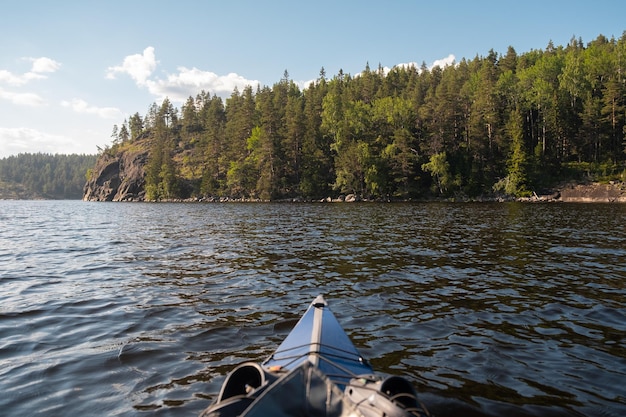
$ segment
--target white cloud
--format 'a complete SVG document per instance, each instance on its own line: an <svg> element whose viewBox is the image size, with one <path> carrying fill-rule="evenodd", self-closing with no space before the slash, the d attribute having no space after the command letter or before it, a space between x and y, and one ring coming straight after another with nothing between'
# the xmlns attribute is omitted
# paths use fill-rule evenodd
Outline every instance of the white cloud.
<svg viewBox="0 0 626 417"><path fill-rule="evenodd" d="M33 80L40 79L45 79L48 77L42 73L51 73L56 71L61 67L60 63L44 56L39 58L22 58L32 62L31 70L22 74L17 75L5 70L0 70L0 81L1 81L13 86L21 86Z"/></svg>
<svg viewBox="0 0 626 417"><path fill-rule="evenodd" d="M0 128L0 143L2 143L1 157L22 153L31 153L35 152L52 153L56 153L63 152L72 153L72 149L76 149L78 144L75 140L67 137L45 133L31 128L21 127L19 128Z"/></svg>
<svg viewBox="0 0 626 417"><path fill-rule="evenodd" d="M395 64L393 68L399 68L408 69L412 67L417 68L418 70L422 67L415 62L408 62L410 63L405 63ZM387 67L384 67L385 73L386 74L388 74L392 68Z"/></svg>
<svg viewBox="0 0 626 417"><path fill-rule="evenodd" d="M45 99L34 93L19 93L11 92L0 89L0 99L8 100L14 104L33 107L37 107L46 105Z"/></svg>
<svg viewBox="0 0 626 417"><path fill-rule="evenodd" d="M33 62L31 72L36 73L51 73L57 71L62 65L58 62L46 57L42 57L38 58L27 58Z"/></svg>
<svg viewBox="0 0 626 417"><path fill-rule="evenodd" d="M190 96L195 97L202 89L212 94L223 95L230 95L236 87L241 91L247 86L253 86L260 83L256 80L249 80L235 73L231 73L221 76L209 71L205 71L195 68L190 69L183 67L179 67L177 74L168 75L166 79L147 80L147 84L149 92L163 100L167 96L171 101L183 102Z"/></svg>
<svg viewBox="0 0 626 417"><path fill-rule="evenodd" d="M15 86L19 86L27 83L34 76L37 74L28 73L19 75L15 75L8 71L4 70L0 70L0 81L1 81L9 85Z"/></svg>
<svg viewBox="0 0 626 417"><path fill-rule="evenodd" d="M123 61L122 65L110 67L107 70L106 79L115 79L117 73L128 74L139 86L144 86L147 80L155 69L157 65L157 63L154 51L154 47L148 46L150 47L145 48L142 54L137 54L126 56Z"/></svg>
<svg viewBox="0 0 626 417"><path fill-rule="evenodd" d="M112 107L102 107L90 106L85 100L75 98L70 101L62 101L61 104L62 106L70 108L77 113L90 114L106 119L118 119L124 116L119 109Z"/></svg>
<svg viewBox="0 0 626 417"><path fill-rule="evenodd" d="M219 75L215 73L195 68L177 67L177 73L167 75L164 79L151 76L159 63L156 59L154 47L147 47L142 54L127 55L120 66L108 67L106 75L106 79L115 79L117 74L121 73L129 75L139 87L146 87L150 93L161 100L167 97L174 102L185 102L189 96L195 97L200 91L204 90L211 94L215 94L223 96L231 94L236 86L240 91L247 86L254 86L260 83L256 80L249 80L235 73L230 73L226 75Z"/></svg>
<svg viewBox="0 0 626 417"><path fill-rule="evenodd" d="M434 68L436 66L440 66L438 67L444 68L447 66L454 65L455 63L455 57L452 53L446 57L438 60L435 60L430 68Z"/></svg>
<svg viewBox="0 0 626 417"><path fill-rule="evenodd" d="M446 57L441 59L435 60L427 69L431 70L438 65L440 68L444 68L450 65L455 65L456 58L452 53ZM415 62L410 62L408 63L401 63L394 66L394 67L405 68L415 67L419 71L422 65ZM387 73L391 70L387 67L385 67L385 73Z"/></svg>
<svg viewBox="0 0 626 417"><path fill-rule="evenodd" d="M427 66L428 70L432 70L436 66L443 68L450 65L455 65L455 57L452 53L446 57L441 59L436 60L429 66ZM406 63L395 64L392 68L385 66L382 69L385 76L394 68L401 68L408 69L412 67L416 68L418 72L421 70L422 65L415 62L410 62ZM311 80L307 81L299 81L295 83L303 90L309 87L311 83L314 83L318 80ZM358 73L354 75L355 78L360 77L362 73ZM378 69L374 70L378 72Z"/></svg>
<svg viewBox="0 0 626 417"><path fill-rule="evenodd" d="M300 89L302 91L310 87L311 84L315 84L318 80L319 79L310 79L312 80L304 81L294 81L296 84Z"/></svg>
<svg viewBox="0 0 626 417"><path fill-rule="evenodd" d="M167 97L173 102L185 102L189 96L194 97L202 90L222 96L228 96L237 88L241 91L246 87L261 84L256 80L250 80L235 73L230 73L226 75L219 75L213 72L199 69L194 67L190 69L182 66L177 68L178 73L170 74L165 78L151 77L159 62L156 59L154 47L150 46L144 49L143 53L126 56L122 65L107 68L106 79L115 79L117 74L121 73L129 75L139 87L145 87L149 92L160 100ZM455 64L455 56L451 54L446 57L435 61L427 68L431 69L437 66L443 67ZM414 62L397 64L396 67L408 67L413 66L419 70L421 65ZM314 80L297 82L301 89L307 88ZM386 75L392 68L383 67Z"/></svg>

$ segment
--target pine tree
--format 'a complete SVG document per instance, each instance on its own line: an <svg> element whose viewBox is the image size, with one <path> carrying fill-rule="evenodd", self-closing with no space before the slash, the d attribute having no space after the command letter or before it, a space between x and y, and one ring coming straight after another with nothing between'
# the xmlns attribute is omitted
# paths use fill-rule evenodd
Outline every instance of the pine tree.
<svg viewBox="0 0 626 417"><path fill-rule="evenodd" d="M527 194L528 170L527 153L525 147L523 123L523 118L519 110L514 110L511 115L507 125L507 132L511 139L511 148L507 163L508 172L505 190L507 194L518 196L522 196Z"/></svg>

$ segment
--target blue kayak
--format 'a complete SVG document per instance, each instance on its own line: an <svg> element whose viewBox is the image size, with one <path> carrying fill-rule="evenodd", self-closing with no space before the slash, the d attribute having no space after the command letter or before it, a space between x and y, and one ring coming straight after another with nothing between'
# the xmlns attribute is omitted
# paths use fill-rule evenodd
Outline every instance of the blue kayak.
<svg viewBox="0 0 626 417"><path fill-rule="evenodd" d="M260 416L286 417L291 416L361 417L385 416L389 417L430 416L428 412L418 400L413 386L403 377L377 375L369 364L360 354L333 314L322 296L317 296L296 325L272 355L261 364L250 362L239 365L226 377L216 401L201 413L201 417Z"/></svg>

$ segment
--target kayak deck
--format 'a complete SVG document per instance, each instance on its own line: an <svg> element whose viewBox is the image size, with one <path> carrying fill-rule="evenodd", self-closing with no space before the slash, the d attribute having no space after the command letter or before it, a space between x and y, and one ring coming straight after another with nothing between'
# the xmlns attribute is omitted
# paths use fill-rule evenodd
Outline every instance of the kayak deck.
<svg viewBox="0 0 626 417"><path fill-rule="evenodd" d="M291 332L279 346L272 356L262 364L267 368L274 368L278 367L290 370L300 365L302 361L307 360L336 382L345 384L355 376L372 373L373 369L360 354L333 314L322 296L318 296L310 306Z"/></svg>
<svg viewBox="0 0 626 417"><path fill-rule="evenodd" d="M261 364L251 362L240 364L226 377L216 401L202 413L200 417L261 416L286 417L291 416L363 417L385 416L390 417L422 417L431 415L417 399L417 395L412 385L402 377L376 375L371 366L360 354L329 308L321 294L314 300L293 329L270 357Z"/></svg>

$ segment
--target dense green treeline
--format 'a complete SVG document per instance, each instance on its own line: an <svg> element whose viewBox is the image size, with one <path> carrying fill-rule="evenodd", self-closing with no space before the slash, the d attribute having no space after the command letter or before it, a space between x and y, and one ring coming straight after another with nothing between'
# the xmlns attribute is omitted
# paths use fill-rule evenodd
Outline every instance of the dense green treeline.
<svg viewBox="0 0 626 417"><path fill-rule="evenodd" d="M518 54L511 46L503 55L493 52L441 68L396 67L388 72L381 68L373 70L368 66L356 77L340 72L328 80L322 67L319 78L302 91L285 73L282 79L271 87L244 88L224 100L204 92L189 98L179 111L166 98L161 105L153 104L143 119L137 112L119 128L115 127L112 153L148 142L150 155L146 173L147 198L153 200L195 196L251 197L264 199L315 198L350 192L364 198L413 198L431 194L445 196L459 194L473 196L496 192L522 196L580 172L603 171L604 175L624 175L626 120L626 33L618 40L601 36L586 45L574 37L566 47L550 44L544 49Z"/></svg>
<svg viewBox="0 0 626 417"><path fill-rule="evenodd" d="M33 154L25 153L0 159L0 195L5 194L9 197L18 198L81 199L87 173L94 165L97 159L96 155L55 155L40 153ZM11 190L20 190L16 193L8 191Z"/></svg>

